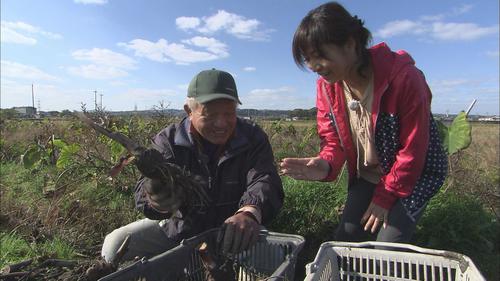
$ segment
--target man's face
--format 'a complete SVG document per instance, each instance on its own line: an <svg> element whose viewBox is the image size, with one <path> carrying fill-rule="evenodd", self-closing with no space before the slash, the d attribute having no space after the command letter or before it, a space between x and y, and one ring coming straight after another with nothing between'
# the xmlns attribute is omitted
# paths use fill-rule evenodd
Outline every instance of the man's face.
<svg viewBox="0 0 500 281"><path fill-rule="evenodd" d="M233 133L236 125L236 104L234 101L227 99L217 99L200 105L189 113L189 117L193 126L200 135L205 139L214 144L221 145L226 143Z"/></svg>

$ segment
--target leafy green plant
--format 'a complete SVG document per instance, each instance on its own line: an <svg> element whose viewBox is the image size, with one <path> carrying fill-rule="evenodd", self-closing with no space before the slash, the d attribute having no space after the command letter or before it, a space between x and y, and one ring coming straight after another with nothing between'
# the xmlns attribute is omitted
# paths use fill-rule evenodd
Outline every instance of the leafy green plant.
<svg viewBox="0 0 500 281"><path fill-rule="evenodd" d="M498 280L499 276L498 269L500 265L500 255L498 251L500 244L500 225L493 215L485 210L479 201L464 194L459 194L451 192L441 192L430 202L425 212L418 225L414 236L414 240L418 245L429 248L453 251L469 256L479 268L483 272L488 276L495 277L487 280Z"/></svg>
<svg viewBox="0 0 500 281"><path fill-rule="evenodd" d="M55 139L53 135L50 140L45 144L38 143L30 145L21 158L23 164L26 169L30 169L34 167L39 165L51 163L55 163L56 167L62 169L68 166L71 162L72 156L78 152L81 147L77 144L66 144L62 139Z"/></svg>
<svg viewBox="0 0 500 281"><path fill-rule="evenodd" d="M446 152L450 155L454 154L461 150L465 149L471 144L472 140L471 132L472 128L470 123L467 119L467 116L465 112L460 112L455 118L449 128L441 122L437 121L439 131L442 139L444 148Z"/></svg>

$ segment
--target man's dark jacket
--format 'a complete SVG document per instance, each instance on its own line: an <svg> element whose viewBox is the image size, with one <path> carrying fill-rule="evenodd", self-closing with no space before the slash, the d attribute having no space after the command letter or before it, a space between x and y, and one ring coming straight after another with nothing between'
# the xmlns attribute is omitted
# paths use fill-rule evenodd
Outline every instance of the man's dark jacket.
<svg viewBox="0 0 500 281"><path fill-rule="evenodd" d="M169 218L164 226L167 236L174 239L182 239L190 237L210 228L221 226L226 219L233 215L241 206L250 205L258 206L262 213L262 223L267 224L274 218L282 207L284 195L281 181L274 163L272 148L264 131L255 124L247 120L238 118L234 135L227 143L218 161L210 173L209 164L209 157L200 149L200 145L190 132L191 123L187 117L180 122L169 126L156 135L153 140L155 148L159 149L167 160L174 163L196 175L201 176L205 182L204 187L213 203L208 206L189 211L181 206L180 210L173 216L162 214L152 209L147 201L142 186L143 179L139 180L135 190L136 207L143 212L147 218L158 220Z"/></svg>

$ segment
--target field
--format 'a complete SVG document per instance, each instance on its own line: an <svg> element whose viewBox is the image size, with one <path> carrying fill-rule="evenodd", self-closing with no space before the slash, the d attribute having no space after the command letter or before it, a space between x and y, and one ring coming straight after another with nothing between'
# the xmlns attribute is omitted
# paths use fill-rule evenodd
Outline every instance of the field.
<svg viewBox="0 0 500 281"><path fill-rule="evenodd" d="M97 259L104 236L115 228L142 217L133 207L132 189L139 174L133 166L127 166L119 176L113 179L108 178L108 172L124 153L121 147L107 139L94 133L74 119L32 121L6 120L1 121L1 166L0 267L33 258L34 263L49 259L72 260L82 263ZM413 243L425 247L455 251L470 256L488 280L500 280L499 204L500 200L499 125L473 123L472 143L468 148L450 156L450 174L439 194L432 200L418 226ZM344 174L338 181L327 183L296 181L289 178L283 178L286 193L285 206L277 219L269 226L269 230L303 235L307 242L297 264L297 280L303 277L304 264L312 261L321 242L332 240L332 236L342 210L346 190ZM271 141L276 160L292 156L309 156L317 154L319 142L313 122L260 121L260 125L265 129ZM103 122L111 129L120 131L144 143L161 128L175 120L167 116L158 116L151 119L133 117L126 120L103 118ZM53 272L54 279L44 277L53 281L63 273ZM21 155L26 155L22 162Z"/></svg>

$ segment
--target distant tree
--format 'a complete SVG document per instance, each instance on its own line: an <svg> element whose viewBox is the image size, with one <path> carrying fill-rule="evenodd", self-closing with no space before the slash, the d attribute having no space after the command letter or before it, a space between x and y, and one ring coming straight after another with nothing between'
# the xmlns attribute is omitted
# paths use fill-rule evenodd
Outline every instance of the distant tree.
<svg viewBox="0 0 500 281"><path fill-rule="evenodd" d="M18 117L19 113L14 109L0 109L0 119L4 120L8 119L12 119Z"/></svg>
<svg viewBox="0 0 500 281"><path fill-rule="evenodd" d="M309 118L315 119L317 115L317 109L318 108L314 107L310 109L309 109L307 114Z"/></svg>
<svg viewBox="0 0 500 281"><path fill-rule="evenodd" d="M65 109L66 110L62 110L59 114L60 117L71 116L72 114L73 113L69 110Z"/></svg>
<svg viewBox="0 0 500 281"><path fill-rule="evenodd" d="M316 116L316 107L309 109L295 109L289 112L289 116L292 117L298 117L302 119L314 119Z"/></svg>

